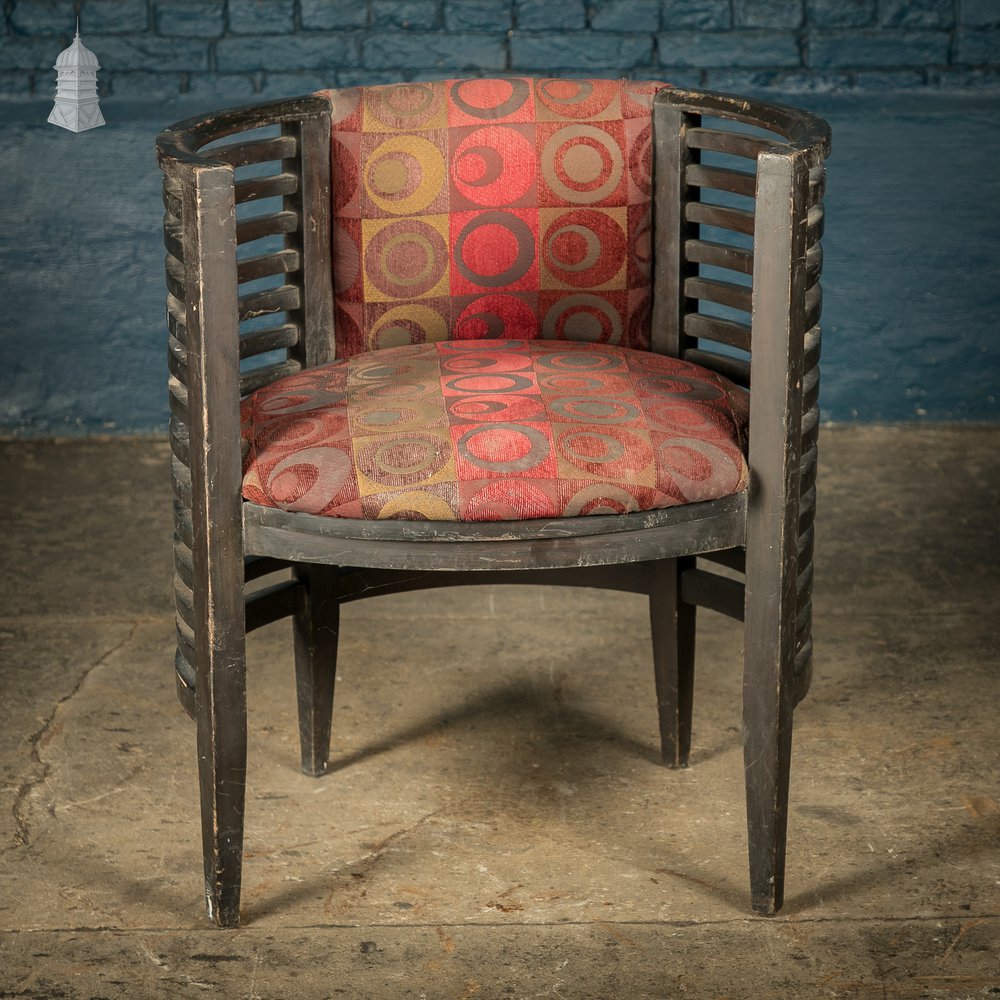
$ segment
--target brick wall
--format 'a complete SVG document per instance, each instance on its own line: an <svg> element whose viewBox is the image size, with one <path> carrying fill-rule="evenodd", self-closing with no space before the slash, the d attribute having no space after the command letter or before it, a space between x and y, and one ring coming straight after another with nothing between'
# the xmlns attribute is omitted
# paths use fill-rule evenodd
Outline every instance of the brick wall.
<svg viewBox="0 0 1000 1000"><path fill-rule="evenodd" d="M465 74L581 74L663 78L682 85L734 90L778 89L788 92L917 87L982 89L1000 87L1000 0L5 0L0 15L0 97L17 100L52 95L54 57L70 42L75 16L80 15L83 40L101 59L101 91L116 98L161 99L183 94L207 100L281 96L330 86Z"/></svg>

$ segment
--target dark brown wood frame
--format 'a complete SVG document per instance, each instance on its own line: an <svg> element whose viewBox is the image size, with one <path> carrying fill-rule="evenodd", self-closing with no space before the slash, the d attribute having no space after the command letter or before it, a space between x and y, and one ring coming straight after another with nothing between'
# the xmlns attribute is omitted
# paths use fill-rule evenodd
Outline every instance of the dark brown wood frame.
<svg viewBox="0 0 1000 1000"><path fill-rule="evenodd" d="M521 582L597 587L648 594L663 760L684 767L690 752L696 607L710 608L745 622L743 730L752 908L772 914L782 905L792 712L810 681L812 552L816 458L823 166L831 138L825 122L803 111L728 96L667 89L654 102L654 350L698 362L750 388L749 489L726 499L637 514L493 523L346 520L288 513L242 500L239 398L286 373L332 361L334 354L330 214L330 110L325 97L311 96L186 120L161 133L156 144L164 189L178 648L175 662L179 700L197 721L206 894L209 916L222 927L239 923L246 760L245 633L286 616L293 620L303 770L315 776L326 772L341 604L367 596L455 584ZM281 196L282 209L246 220L237 219L237 205ZM282 240L280 249L246 257L237 248L265 237ZM282 350L284 359L241 373L240 360ZM245 594L245 585L291 568L290 580ZM285 320L269 329L240 332L245 320L272 314ZM281 285L241 295L239 285L277 274ZM273 162L277 171L264 177L237 178L238 168ZM721 319L705 302L743 310L749 322ZM702 238L709 228L744 235L744 244ZM752 279L718 280L702 275L702 264ZM701 196L708 189L727 193L730 203ZM219 146L215 141L244 132L250 136Z"/></svg>

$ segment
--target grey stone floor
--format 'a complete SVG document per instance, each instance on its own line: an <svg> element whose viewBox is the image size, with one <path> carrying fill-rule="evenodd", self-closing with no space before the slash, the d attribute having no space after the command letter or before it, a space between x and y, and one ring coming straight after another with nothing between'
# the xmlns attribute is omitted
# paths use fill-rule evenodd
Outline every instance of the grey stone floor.
<svg viewBox="0 0 1000 1000"><path fill-rule="evenodd" d="M658 767L646 607L633 596L522 588L485 588L376 599L345 608L331 775L316 781L298 773L288 626L274 625L250 638L250 763L243 929L232 933L209 929L201 913L194 729L173 698L169 503L165 443L130 440L2 443L4 527L0 617L0 997L359 997L496 998L1000 997L1000 654L997 647L1000 428L857 428L824 430L816 592L817 664L812 693L796 713L787 905L773 921L748 914L739 739L740 629L708 612L701 619L693 766L679 773Z"/></svg>

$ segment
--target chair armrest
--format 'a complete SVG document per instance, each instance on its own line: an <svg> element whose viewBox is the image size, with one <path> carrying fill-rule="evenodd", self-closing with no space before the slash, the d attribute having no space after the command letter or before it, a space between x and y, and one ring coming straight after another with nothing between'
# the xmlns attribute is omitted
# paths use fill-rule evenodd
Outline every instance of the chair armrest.
<svg viewBox="0 0 1000 1000"><path fill-rule="evenodd" d="M189 592L186 581L206 555L205 532L212 537L211 547L241 551L241 484L240 397L268 381L322 360L332 341L332 278L330 264L329 104L324 97L309 96L186 119L166 129L156 139L156 155L164 180L170 418L179 591ZM238 205L280 196L281 210L238 219ZM283 349L285 359L241 373L240 360ZM273 316L275 325L241 334L241 323ZM264 248L238 257L238 246L269 238ZM238 180L237 169L250 166L254 176ZM241 294L241 284L251 282L254 290ZM260 291L261 279L272 286ZM261 177L271 162L273 172ZM271 127L262 139L258 130Z"/></svg>

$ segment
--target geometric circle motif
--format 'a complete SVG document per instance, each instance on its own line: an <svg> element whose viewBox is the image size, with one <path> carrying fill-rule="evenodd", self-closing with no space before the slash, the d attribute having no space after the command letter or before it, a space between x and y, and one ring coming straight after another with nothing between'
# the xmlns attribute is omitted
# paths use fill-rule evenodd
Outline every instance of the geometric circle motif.
<svg viewBox="0 0 1000 1000"><path fill-rule="evenodd" d="M611 302L599 296L586 293L577 293L563 296L546 312L542 322L542 336L547 339L567 340L581 342L618 344L622 341L623 318Z"/></svg>
<svg viewBox="0 0 1000 1000"><path fill-rule="evenodd" d="M507 117L521 108L530 96L530 87L525 79L490 80L470 79L453 82L450 93L451 99L455 106L471 118L490 121Z"/></svg>
<svg viewBox="0 0 1000 1000"><path fill-rule="evenodd" d="M437 310L419 303L410 303L394 307L384 313L372 323L370 332L371 344L374 349L380 349L418 343L446 340L448 335L447 318Z"/></svg>
<svg viewBox="0 0 1000 1000"><path fill-rule="evenodd" d="M496 288L513 285L528 272L535 258L534 236L526 222L509 212L491 211L477 214L464 226L454 244L454 261L457 271L470 282L483 287Z"/></svg>
<svg viewBox="0 0 1000 1000"><path fill-rule="evenodd" d="M447 450L441 447L441 439L433 434L412 431L367 439L355 445L355 460L358 470L372 482L386 486L395 487L413 485L427 480L440 471L448 462L450 457Z"/></svg>
<svg viewBox="0 0 1000 1000"><path fill-rule="evenodd" d="M381 293L392 298L414 298L429 292L444 278L448 263L448 249L442 234L421 219L401 219L393 221L373 234L365 252L365 272L368 278Z"/></svg>
<svg viewBox="0 0 1000 1000"><path fill-rule="evenodd" d="M542 174L547 184L558 197L569 203L592 204L607 198L620 184L624 168L622 151L616 139L605 131L590 125L572 124L561 128L553 134L543 148L540 163Z"/></svg>
<svg viewBox="0 0 1000 1000"><path fill-rule="evenodd" d="M534 359L536 367L564 372L581 373L616 371L624 370L625 366L621 358L609 353L580 350L556 351L541 353Z"/></svg>
<svg viewBox="0 0 1000 1000"><path fill-rule="evenodd" d="M633 181L640 192L647 196L651 195L652 185L651 173L652 165L651 125L647 123L629 146L629 172Z"/></svg>
<svg viewBox="0 0 1000 1000"><path fill-rule="evenodd" d="M417 215L424 211L439 194L445 179L445 165L443 155L435 145L421 136L400 135L388 137L367 155L364 172L364 182L366 193L379 208L394 215Z"/></svg>
<svg viewBox="0 0 1000 1000"><path fill-rule="evenodd" d="M529 303L513 295L498 293L478 297L466 306L454 321L451 335L458 339L513 339L530 338L537 334L538 325L537 310Z"/></svg>
<svg viewBox="0 0 1000 1000"><path fill-rule="evenodd" d="M561 117L568 118L590 118L601 114L610 105L618 90L617 81L607 80L587 80L543 79L536 82L536 94L539 100L548 110Z"/></svg>
<svg viewBox="0 0 1000 1000"><path fill-rule="evenodd" d="M476 129L464 138L451 155L450 170L452 180L457 190L472 203L485 207L495 207L512 204L526 195L534 181L535 148L522 133L511 127L493 126Z"/></svg>
<svg viewBox="0 0 1000 1000"><path fill-rule="evenodd" d="M643 376L637 380L637 388L651 395L668 398L681 399L685 402L719 399L724 393L721 387L704 380L688 378L682 376L664 374Z"/></svg>
<svg viewBox="0 0 1000 1000"><path fill-rule="evenodd" d="M649 468L653 461L653 452L648 442L622 428L597 430L590 426L559 432L556 436L557 448L561 457L580 469L591 474L613 479L623 479Z"/></svg>
<svg viewBox="0 0 1000 1000"><path fill-rule="evenodd" d="M523 392L532 388L534 384L531 378L520 375L509 373L490 373L464 375L445 379L443 383L445 387L452 392L461 393L486 394L499 394Z"/></svg>
<svg viewBox="0 0 1000 1000"><path fill-rule="evenodd" d="M620 224L613 216L601 211L577 209L562 214L552 220L542 239L542 251L545 267L557 280L577 287L591 289L605 285L618 275L626 261L626 238Z"/></svg>
<svg viewBox="0 0 1000 1000"><path fill-rule="evenodd" d="M586 486L575 493L567 503L565 509L565 516L607 515L633 512L639 509L637 499L626 490L608 483L597 483Z"/></svg>
<svg viewBox="0 0 1000 1000"><path fill-rule="evenodd" d="M243 493L252 502L328 516L492 520L645 510L728 495L744 487L747 475L742 445L746 438L746 395L718 376L682 360L614 347L559 342L490 339L416 344L363 354L281 379L253 393L241 403L241 431L247 439Z"/></svg>
<svg viewBox="0 0 1000 1000"><path fill-rule="evenodd" d="M744 474L741 459L715 444L696 438L670 438L660 446L658 457L661 473L669 477L688 503L716 496L724 496L738 489Z"/></svg>
<svg viewBox="0 0 1000 1000"><path fill-rule="evenodd" d="M386 127L399 130L420 128L433 119L443 106L443 94L439 86L427 83L406 83L384 87L370 87L365 89L365 104L367 114Z"/></svg>
<svg viewBox="0 0 1000 1000"><path fill-rule="evenodd" d="M496 423L472 428L461 435L456 444L458 456L478 468L492 473L506 474L522 472L542 464L549 457L550 449L549 441L545 434L536 428L526 424Z"/></svg>
<svg viewBox="0 0 1000 1000"><path fill-rule="evenodd" d="M621 399L583 396L579 397L565 397L549 401L548 406L549 411L555 418L579 423L614 424L632 423L641 417L641 412L638 406L628 401Z"/></svg>

